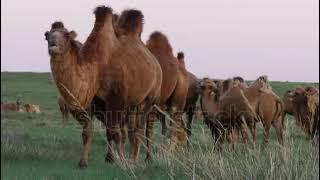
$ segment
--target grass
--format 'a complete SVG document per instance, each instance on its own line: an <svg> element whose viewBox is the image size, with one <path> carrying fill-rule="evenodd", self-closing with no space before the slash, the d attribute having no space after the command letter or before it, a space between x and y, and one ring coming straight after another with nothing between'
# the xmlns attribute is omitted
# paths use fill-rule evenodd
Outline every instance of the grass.
<svg viewBox="0 0 320 180"><path fill-rule="evenodd" d="M149 163L144 162L145 153L143 147L138 163L134 166L127 167L119 163L109 164L104 162L105 148L105 133L98 122L94 122L94 139L90 153L88 169L80 170L77 166L81 150L81 127L74 119L63 125L56 100L57 96L57 91L49 73L1 73L1 102L14 102L19 96L24 103L40 104L42 113L36 114L9 112L1 112L1 179L136 179L239 179L319 179L319 148L311 145L306 136L300 129L296 127L291 116L286 122L285 141L285 146L279 146L276 139L275 132L272 128L268 148L262 151L259 146L262 142L262 129L260 124L257 130L257 148L254 152L251 147L246 155L242 151L241 144L238 144L235 153L227 150L220 153L213 150L213 142L208 129L201 120L196 120L193 126L193 131L190 148L186 145L178 151L171 154L165 153L160 146L166 139L161 136L159 122L155 126L155 140L153 161ZM280 96L288 89L298 86L307 86L307 83L272 82L273 89ZM319 86L318 82L312 85Z"/></svg>

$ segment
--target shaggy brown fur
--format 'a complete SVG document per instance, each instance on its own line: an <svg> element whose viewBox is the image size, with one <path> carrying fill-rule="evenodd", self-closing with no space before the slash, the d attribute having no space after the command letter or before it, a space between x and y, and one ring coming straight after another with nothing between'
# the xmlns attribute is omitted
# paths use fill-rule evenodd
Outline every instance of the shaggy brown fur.
<svg viewBox="0 0 320 180"><path fill-rule="evenodd" d="M267 76L260 76L257 80L252 83L249 87L244 90L244 93L251 105L255 112L258 116L256 120L260 120L263 124L264 128L264 141L263 145L265 146L268 142L269 136L269 131L271 124L276 130L278 139L280 144L283 144L283 131L282 133L283 127L282 118L281 118L284 107L283 103L280 98L276 96L273 92L268 80ZM255 122L252 126L251 132L253 136L253 141L255 141Z"/></svg>
<svg viewBox="0 0 320 180"><path fill-rule="evenodd" d="M234 81L230 79L221 82L220 84L213 93L218 97L219 105L219 113L214 118L221 123L225 131L221 130L221 128L214 126L205 120L208 126L213 126L215 130L212 132L214 136L220 137L222 135L229 136L229 140L233 143L232 138L232 129L236 130L241 127L243 142L246 145L246 125L249 126L252 137L252 143L255 144L255 121L259 119L261 120L264 126L264 144L268 143L269 129L272 124L276 129L279 141L282 145L282 128L281 113L283 109L283 105L280 99L272 92L266 76L261 76L247 88L244 87L239 80ZM219 145L221 144L224 138L220 139ZM213 99L209 102L213 103ZM225 117L224 115L229 115Z"/></svg>
<svg viewBox="0 0 320 180"><path fill-rule="evenodd" d="M292 93L292 90L287 90L284 95L282 99L284 103L285 107L284 113L287 114L293 115L294 111L294 106L292 101L292 97L288 94Z"/></svg>
<svg viewBox="0 0 320 180"><path fill-rule="evenodd" d="M185 105L189 85L188 78L188 74L185 68L181 65L179 63L175 56L173 55L172 48L166 36L160 32L156 31L151 34L146 44L147 48L152 52L157 59L161 66L163 74L161 91L160 106L164 109L168 110L170 115L175 121L172 126L169 137L170 136L172 141L174 146L179 137L185 137L184 124L182 119L182 115ZM165 122L164 117L163 115L160 119L163 125ZM152 125L149 126L152 128Z"/></svg>
<svg viewBox="0 0 320 180"><path fill-rule="evenodd" d="M188 78L189 84L187 97L185 106L184 111L187 115L187 121L186 128L188 136L191 136L191 131L192 119L196 109L196 104L199 97L199 93L198 84L199 84L198 79L195 75L188 71ZM183 52L179 52L177 55L177 58L180 64L184 67L185 67L184 54Z"/></svg>
<svg viewBox="0 0 320 180"><path fill-rule="evenodd" d="M317 88L313 87L308 87L304 88L297 88L289 92L288 95L292 100L293 106L293 114L295 118L297 123L309 136L311 138L317 137L318 139L319 133L319 91Z"/></svg>
<svg viewBox="0 0 320 180"><path fill-rule="evenodd" d="M90 105L95 95L105 101L105 110L111 112L106 115L107 122L105 120L108 136L108 147L109 153L111 148L111 139L115 142L119 156L123 160L123 137L125 136L121 130L121 124L126 122L124 113L127 111L127 107L137 106L147 114L153 103L157 102L160 95L161 79L161 67L153 55L145 47L141 41L136 41L129 36L122 36L119 40L115 34L112 19L113 19L112 8L101 6L95 9L96 20L92 31L83 46L79 49L72 48L73 40L66 28L52 29L46 35L48 41L48 45L52 74L61 95L70 109L72 114L83 126L83 149L79 165L83 167L87 166L89 149L92 141L92 123L85 109ZM113 159L108 152L107 159ZM130 146L137 151L138 147ZM121 115L117 114L121 111ZM140 141L135 144L140 144ZM142 136L140 131L140 137Z"/></svg>
<svg viewBox="0 0 320 180"><path fill-rule="evenodd" d="M204 121L210 129L215 142L219 150L221 150L224 139L227 138L228 142L232 144L232 148L234 148L233 130L237 130L241 126L243 138L243 143L246 144L246 130L243 121L242 116L246 117L254 113L249 114L245 112L250 112L250 106L245 97L241 89L237 86L231 86L225 90L224 94L219 98L218 94L222 92L215 83L207 78L206 78L200 83L201 91L200 102L204 117ZM227 79L225 85L229 84Z"/></svg>

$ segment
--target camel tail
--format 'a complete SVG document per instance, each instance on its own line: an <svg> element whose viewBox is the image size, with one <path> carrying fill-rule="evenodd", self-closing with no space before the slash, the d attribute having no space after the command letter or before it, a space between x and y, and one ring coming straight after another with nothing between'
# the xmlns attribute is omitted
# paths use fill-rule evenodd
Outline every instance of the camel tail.
<svg viewBox="0 0 320 180"><path fill-rule="evenodd" d="M279 120L279 119L281 120L281 124L283 128L285 128L284 119L284 106L283 102L279 99L277 97L276 106L276 111L274 115L274 120Z"/></svg>
<svg viewBox="0 0 320 180"><path fill-rule="evenodd" d="M142 31L143 24L144 20L144 16L142 12L138 10L134 9L130 9L128 10L124 10L121 14L118 20L117 24L117 28L121 29L122 32L126 34L132 33L139 36L141 35Z"/></svg>

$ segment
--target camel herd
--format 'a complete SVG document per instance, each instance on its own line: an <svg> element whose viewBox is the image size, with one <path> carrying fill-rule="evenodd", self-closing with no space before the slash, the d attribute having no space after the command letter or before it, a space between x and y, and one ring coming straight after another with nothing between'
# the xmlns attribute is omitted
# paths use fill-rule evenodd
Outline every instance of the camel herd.
<svg viewBox="0 0 320 180"><path fill-rule="evenodd" d="M40 106L38 105L30 104L28 103L23 105L24 109L21 106L21 102L19 98L18 100L17 98L16 103L2 103L1 101L1 111L12 111L21 112L36 113L40 113Z"/></svg>
<svg viewBox="0 0 320 180"><path fill-rule="evenodd" d="M92 118L95 117L103 123L106 128L107 144L106 161L111 162L115 159L112 153L112 142L114 142L120 160L125 160L124 147L127 136L130 144L129 157L133 162L138 159L141 145L145 139L147 145L146 160L151 160L153 128L155 120L160 120L162 127L162 134L167 135L169 139L168 150L177 147L187 140L191 133L191 126L195 108L199 97L205 123L211 129L212 135L219 148L226 138L233 146L240 130L242 135L243 143L247 142L246 130L249 126L253 144L255 139L255 126L258 121L262 121L264 128L264 142L267 144L270 126L275 127L280 144L283 143L282 131L285 112L293 114L305 129L311 128L310 137L319 132L313 130L318 119L317 113L319 108L318 103L318 89L313 88L305 89L294 89L286 94L287 99L291 104L290 111L286 109L285 102L273 93L266 76L261 76L249 86L244 81L241 77L224 80L215 80L207 78L200 80L185 68L184 55L181 51L175 56L168 39L163 33L156 31L152 33L145 44L141 39L144 17L141 11L133 9L125 10L119 15L115 14L110 7L100 6L94 9L95 21L91 32L84 44L76 40L76 32L67 30L62 22L54 22L45 34L48 45L52 75L59 92L58 104L65 120L71 114L83 127L82 136L83 144L79 167L87 167L90 147L92 140ZM300 104L305 95L308 99L303 105ZM185 112L187 116L186 123L182 117ZM314 97L312 103L309 99L310 93ZM166 120L170 119L169 129ZM314 108L309 114L310 106ZM306 109L301 111L301 105ZM308 120L313 123L303 123Z"/></svg>

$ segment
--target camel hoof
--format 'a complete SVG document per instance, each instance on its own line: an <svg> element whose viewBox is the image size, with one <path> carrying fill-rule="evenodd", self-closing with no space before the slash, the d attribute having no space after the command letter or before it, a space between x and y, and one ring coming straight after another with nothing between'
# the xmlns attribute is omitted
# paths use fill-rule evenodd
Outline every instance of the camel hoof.
<svg viewBox="0 0 320 180"><path fill-rule="evenodd" d="M112 155L107 155L105 158L105 162L110 163L114 162L114 159Z"/></svg>
<svg viewBox="0 0 320 180"><path fill-rule="evenodd" d="M78 164L81 169L83 169L87 168L88 164L86 161L82 160L80 160L79 164Z"/></svg>

